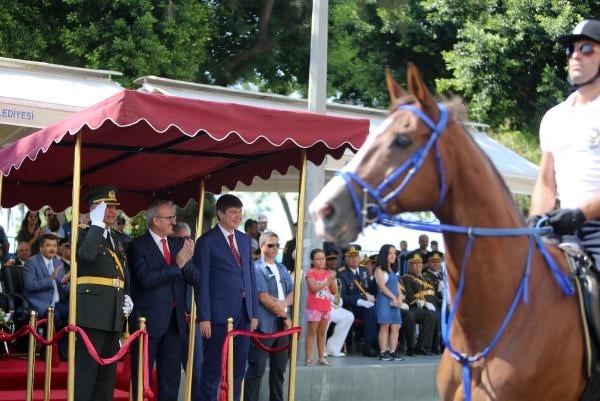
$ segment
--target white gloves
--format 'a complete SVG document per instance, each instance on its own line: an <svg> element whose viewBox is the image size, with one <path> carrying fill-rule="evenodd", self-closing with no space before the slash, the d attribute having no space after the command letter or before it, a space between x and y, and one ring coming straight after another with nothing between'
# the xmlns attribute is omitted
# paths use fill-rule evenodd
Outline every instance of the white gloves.
<svg viewBox="0 0 600 401"><path fill-rule="evenodd" d="M374 306L374 303L370 301L361 299L357 300L357 305L368 309Z"/></svg>
<svg viewBox="0 0 600 401"><path fill-rule="evenodd" d="M425 305L425 301L421 299L417 299L416 301L417 307L422 309Z"/></svg>
<svg viewBox="0 0 600 401"><path fill-rule="evenodd" d="M400 307L400 309L407 310L409 310L409 306L405 303L403 303Z"/></svg>
<svg viewBox="0 0 600 401"><path fill-rule="evenodd" d="M101 203L97 205L94 209L90 211L90 220L92 225L97 226L104 228L105 228L104 217L106 209L107 206L105 202L101 202Z"/></svg>
<svg viewBox="0 0 600 401"><path fill-rule="evenodd" d="M429 302L425 302L424 307L425 305L425 308L431 311L436 311L436 307L431 303Z"/></svg>
<svg viewBox="0 0 600 401"><path fill-rule="evenodd" d="M124 317L126 317L127 318L130 314L134 306L134 305L131 299L128 295L124 295L124 302L122 310Z"/></svg>

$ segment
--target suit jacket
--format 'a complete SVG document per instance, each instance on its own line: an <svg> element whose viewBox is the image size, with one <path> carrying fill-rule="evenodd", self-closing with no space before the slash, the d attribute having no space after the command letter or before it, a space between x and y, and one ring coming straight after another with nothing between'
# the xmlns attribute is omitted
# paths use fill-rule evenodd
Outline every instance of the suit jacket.
<svg viewBox="0 0 600 401"><path fill-rule="evenodd" d="M130 285L130 292L134 308L129 318L131 327L138 328L138 318L144 316L147 320L147 330L150 336L162 336L166 331L169 325L174 302L179 333L183 335L187 332L185 319L186 305L186 285L190 284L194 286L198 295L198 272L191 260L181 269L176 265L176 256L183 246L184 240L180 238L167 238L168 245L171 255L171 264L168 265L161 251L149 231L129 244L128 251L131 278Z"/></svg>
<svg viewBox="0 0 600 401"><path fill-rule="evenodd" d="M344 307L352 310L352 308L357 307L357 301L360 299L366 299L360 288L356 284L357 281L364 291L373 295L375 294L375 287L369 277L369 274L366 268L362 267L358 268L359 277L357 278L348 267L343 267L338 270L337 278L341 281L341 289L340 289L343 300Z"/></svg>
<svg viewBox="0 0 600 401"><path fill-rule="evenodd" d="M22 268L23 270L23 281L24 289L23 294L28 301L33 310L42 316L46 314L48 308L52 303L54 291L53 282L48 271L45 260L39 253L30 257ZM55 280L60 298L61 290L68 290L68 283L63 286L60 282L65 275L64 267L59 271ZM52 259L53 266L57 267L63 264L57 256Z"/></svg>
<svg viewBox="0 0 600 401"><path fill-rule="evenodd" d="M254 264L251 253L250 238L239 230L235 230L235 238L242 261L242 268L238 264L218 224L200 237L196 244L193 260L195 266L199 269L200 277L200 283L198 309L198 320L203 321L210 321L214 324L225 324L227 318L234 317L234 326L239 320L239 314L243 305L242 292L246 293L245 312L249 320L257 317L258 311Z"/></svg>
<svg viewBox="0 0 600 401"><path fill-rule="evenodd" d="M100 330L116 332L122 331L124 320L122 309L124 300L124 296L128 289L128 273L126 257L123 247L118 238L111 229L111 234L115 247L115 254L123 270L122 274L115 260L109 251L107 240L103 237L104 230L101 226L82 226L77 247L78 269L78 277L89 276L125 280L125 289L110 286L91 284L77 284L77 325Z"/></svg>

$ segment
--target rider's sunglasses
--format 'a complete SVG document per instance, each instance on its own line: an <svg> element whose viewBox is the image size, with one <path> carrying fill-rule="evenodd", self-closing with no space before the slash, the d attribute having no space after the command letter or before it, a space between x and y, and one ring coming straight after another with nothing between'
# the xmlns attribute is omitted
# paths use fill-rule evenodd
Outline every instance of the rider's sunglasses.
<svg viewBox="0 0 600 401"><path fill-rule="evenodd" d="M268 248L279 248L280 244L278 243L270 243L266 244Z"/></svg>
<svg viewBox="0 0 600 401"><path fill-rule="evenodd" d="M585 56L589 55L593 53L597 47L594 44L590 43L585 43L578 45L572 44L568 46L565 47L565 54L566 54L569 59L575 51L579 51L579 53Z"/></svg>

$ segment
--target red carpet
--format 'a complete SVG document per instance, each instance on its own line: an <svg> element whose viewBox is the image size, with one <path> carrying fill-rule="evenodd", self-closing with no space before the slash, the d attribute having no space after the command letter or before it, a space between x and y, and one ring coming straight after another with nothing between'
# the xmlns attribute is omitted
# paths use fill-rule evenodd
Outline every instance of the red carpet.
<svg viewBox="0 0 600 401"><path fill-rule="evenodd" d="M0 400L5 401L22 401L26 399L27 367L27 360L9 358L6 360L0 360ZM60 362L59 366L52 369L51 388L52 389L50 399L57 401L67 400L67 394L66 388L67 380L67 362ZM43 400L44 366L44 361L36 361L34 379L34 389L33 400ZM128 392L121 389L115 389L114 398L115 401L126 401L130 398ZM117 375L122 378L123 361L117 365ZM118 383L118 386L123 387L123 383Z"/></svg>

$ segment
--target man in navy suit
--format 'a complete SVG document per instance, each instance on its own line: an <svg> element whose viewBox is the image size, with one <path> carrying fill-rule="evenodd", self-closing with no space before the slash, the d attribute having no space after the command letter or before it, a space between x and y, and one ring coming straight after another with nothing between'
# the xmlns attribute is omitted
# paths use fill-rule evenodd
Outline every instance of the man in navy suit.
<svg viewBox="0 0 600 401"><path fill-rule="evenodd" d="M52 234L44 234L40 239L40 252L27 259L23 268L24 295L32 309L36 311L40 317L46 316L48 308L52 306L55 310L55 322L57 331L68 323L68 306L65 302L64 295L68 293L70 273L65 274L63 263L57 255L59 238ZM67 345L65 336L59 345L59 352L61 360L66 360Z"/></svg>
<svg viewBox="0 0 600 401"><path fill-rule="evenodd" d="M224 194L216 201L216 209L218 224L199 238L194 252L193 261L200 273L200 284L198 310L201 334L205 340L204 355L201 373L201 394L200 401L216 401L221 372L221 353L226 331L226 318L233 317L234 329L255 331L258 322L257 317L258 311L254 264L251 253L250 237L237 229L241 223L243 205L239 198L230 194ZM249 336L236 336L234 340L234 399L239 401L241 384L246 366L249 347Z"/></svg>
<svg viewBox="0 0 600 401"><path fill-rule="evenodd" d="M176 218L172 201L157 200L150 205L146 213L148 232L131 242L128 249L131 275L130 294L135 305L130 318L130 326L137 330L139 317L145 317L149 336L148 363L151 371L156 361L158 388L158 401L177 401L184 350L185 338L187 331L185 318L186 306L186 285L191 284L198 288L198 273L191 260L194 250L194 243L191 239L175 238L171 237ZM132 347L132 382L136 384L137 370L137 347Z"/></svg>

